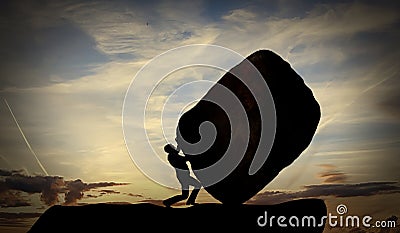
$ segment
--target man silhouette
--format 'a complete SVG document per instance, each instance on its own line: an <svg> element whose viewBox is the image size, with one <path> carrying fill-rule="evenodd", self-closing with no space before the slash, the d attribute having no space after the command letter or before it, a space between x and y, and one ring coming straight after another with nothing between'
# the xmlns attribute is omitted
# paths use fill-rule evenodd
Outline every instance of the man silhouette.
<svg viewBox="0 0 400 233"><path fill-rule="evenodd" d="M200 182L196 179L190 176L189 168L186 163L187 159L183 156L179 155L179 150L175 149L175 148L172 144L168 144L164 146L164 151L169 154L167 158L169 162L175 169L177 178L182 188L182 194L171 197L163 201L163 204L168 207L178 202L187 198L189 194L189 186L193 186L194 188L191 194L186 203L186 205L195 205L195 200L200 190L201 186Z"/></svg>

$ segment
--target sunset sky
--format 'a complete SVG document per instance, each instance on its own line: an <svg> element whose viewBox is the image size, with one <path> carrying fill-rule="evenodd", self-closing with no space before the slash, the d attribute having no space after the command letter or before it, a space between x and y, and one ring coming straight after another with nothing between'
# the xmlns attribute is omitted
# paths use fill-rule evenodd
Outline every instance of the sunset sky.
<svg viewBox="0 0 400 233"><path fill-rule="evenodd" d="M313 141L307 150L290 166L283 170L277 178L247 203L254 204L271 204L298 198L314 197L326 199L329 210L334 211L338 203L346 204L353 214L370 214L381 220L393 215L400 216L400 92L399 87L400 81L400 4L395 1L290 1L283 0L262 1L189 1L48 1L34 2L0 1L0 52L1 56L0 69L0 232L26 231L35 219L51 205L108 202L124 202L135 203L147 201L156 203L179 192L160 185L147 178L133 163L125 144L122 126L122 108L125 95L130 83L142 66L161 53L180 46L194 44L211 44L226 47L245 57L260 49L271 49L289 62L312 90L321 107L322 117ZM177 74L176 80L182 83L195 80L218 80L222 75L221 71L189 68ZM175 83L167 79L156 93L152 103L155 110L161 108ZM4 99L8 103L26 138L44 168L40 167L20 132ZM218 202L203 190L199 195L198 202ZM193 96L201 96L207 88L203 86L192 91ZM165 140L160 134L156 149L160 153ZM148 130L154 133L163 131L151 123ZM175 132L172 122L165 133L170 136Z"/></svg>

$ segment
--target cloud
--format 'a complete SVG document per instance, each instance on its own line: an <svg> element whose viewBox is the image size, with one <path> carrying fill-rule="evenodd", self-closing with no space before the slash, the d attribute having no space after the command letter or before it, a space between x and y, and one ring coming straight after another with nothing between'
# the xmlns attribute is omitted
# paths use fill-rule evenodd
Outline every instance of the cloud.
<svg viewBox="0 0 400 233"><path fill-rule="evenodd" d="M72 181L66 181L66 187L68 191L66 192L65 197L65 203L63 204L69 205L73 205L84 196L84 192L87 191L98 188L102 187L106 187L120 185L125 185L122 183L107 182L93 183L85 183L83 182L79 179ZM101 190L100 192L105 193L114 194L118 194L121 193L113 190Z"/></svg>
<svg viewBox="0 0 400 233"><path fill-rule="evenodd" d="M23 4L15 2L8 2L8 4L2 4L0 20L8 23L0 26L2 33L0 40L0 51L3 58L0 67L0 71L1 81L0 90L9 87L33 87L44 86L69 80L79 78L84 74L90 74L92 66L108 61L107 57L95 49L96 42L93 38L76 25L70 21L63 19L60 15L62 7L52 3L42 4L31 3Z"/></svg>
<svg viewBox="0 0 400 233"><path fill-rule="evenodd" d="M65 195L65 204L69 205L74 204L75 204L77 200L81 199L83 196L83 191L85 190L86 186L81 180L74 180L76 181L71 181L65 184L68 189L68 191Z"/></svg>
<svg viewBox="0 0 400 233"><path fill-rule="evenodd" d="M7 176L1 182L7 190L13 190L20 191L31 194L36 193L41 193L41 200L47 205L52 205L58 202L58 193L63 192L64 181L62 177L52 176L28 176L21 174L14 174Z"/></svg>
<svg viewBox="0 0 400 233"><path fill-rule="evenodd" d="M87 194L86 197L93 198L97 198L100 196L89 194Z"/></svg>
<svg viewBox="0 0 400 233"><path fill-rule="evenodd" d="M18 218L22 219L27 218L33 218L38 217L43 213L39 213L21 212L17 213L5 212L0 212L0 218L3 219L11 219Z"/></svg>
<svg viewBox="0 0 400 233"><path fill-rule="evenodd" d="M236 9L221 17L225 19L230 18L241 18L244 23L238 25L236 21L225 21L220 25L221 31L215 40L246 55L259 47L271 48L292 61L297 67L302 66L313 67L317 64L321 64L327 61L330 66L344 61L354 54L355 55L361 51L365 52L369 50L356 44L343 42L343 39L351 37L351 42L358 41L368 44L369 38L365 36L361 39L353 36L363 33L376 32L395 24L399 19L396 8L356 2L334 4L307 4L309 9L303 11L301 17L297 14L285 15L274 14L284 9L292 8L292 4L284 4L278 9L272 13L268 12L268 7L261 7L256 4L249 4L249 7ZM390 41L393 45L395 40L391 41L396 32L392 32L386 37L380 39ZM383 44L378 46L368 46L372 49L388 46ZM352 53L347 52L340 49L345 47Z"/></svg>
<svg viewBox="0 0 400 233"><path fill-rule="evenodd" d="M273 204L280 203L292 200L304 198L322 198L331 196L336 197L346 197L369 196L387 194L400 193L400 183L396 182L365 182L367 183L347 184L331 184L309 185L304 186L303 190L291 192L289 191L268 191L258 194L247 202L253 204Z"/></svg>
<svg viewBox="0 0 400 233"><path fill-rule="evenodd" d="M99 191L102 195L107 194L119 194L120 192L119 191L111 190L101 189L103 190L99 190Z"/></svg>
<svg viewBox="0 0 400 233"><path fill-rule="evenodd" d="M180 1L173 4L163 1L150 3L134 2L126 4L119 2L85 3L71 3L63 7L62 12L62 16L80 27L91 35L97 41L96 48L100 51L115 59L126 57L131 60L134 59L149 59L163 51L179 45L183 42L192 42L198 38L204 38L210 34L203 23L204 19L200 16L203 8L201 1L191 2Z"/></svg>
<svg viewBox="0 0 400 233"><path fill-rule="evenodd" d="M231 11L226 15L222 16L222 19L229 21L233 21L232 22L244 24L249 22L255 20L257 15L254 13L250 11L248 11L244 9L237 9Z"/></svg>
<svg viewBox="0 0 400 233"><path fill-rule="evenodd" d="M84 196L84 192L103 187L108 187L120 185L126 185L126 183L105 182L91 183L86 183L79 179L65 181L63 177L55 176L29 176L19 173L12 172L0 169L1 178L0 181L0 207L8 207L27 206L32 205L21 195L24 193L31 194L40 193L40 198L43 203L49 206L59 203L61 194L65 194L65 205L73 205ZM118 194L119 192L108 190L105 192L112 194Z"/></svg>
<svg viewBox="0 0 400 233"><path fill-rule="evenodd" d="M329 164L321 164L323 165L319 165L325 170L318 174L318 177L324 179L323 183L342 183L346 181L347 180L347 176L345 173L338 171L336 166Z"/></svg>
<svg viewBox="0 0 400 233"><path fill-rule="evenodd" d="M126 193L125 194L132 197L138 197L143 198L144 196L140 194Z"/></svg>
<svg viewBox="0 0 400 233"><path fill-rule="evenodd" d="M0 170L0 176L11 176L12 174L12 172L10 171L4 170Z"/></svg>
<svg viewBox="0 0 400 233"><path fill-rule="evenodd" d="M383 194L400 193L400 187L398 182L366 182L368 183L350 184L331 184L313 185L309 185L305 186L306 190L306 196L330 196L343 197L366 196L370 196L379 194Z"/></svg>
<svg viewBox="0 0 400 233"><path fill-rule="evenodd" d="M31 225L29 224L27 224L26 220L38 218L43 213L29 212L16 213L4 212L0 212L0 226L8 226L12 227L21 226L25 226L27 227Z"/></svg>
<svg viewBox="0 0 400 233"><path fill-rule="evenodd" d="M31 204L26 198L22 197L20 192L12 190L5 190L2 188L4 190L0 190L0 207L16 207L31 206ZM3 186L1 183L0 186Z"/></svg>
<svg viewBox="0 0 400 233"><path fill-rule="evenodd" d="M347 180L347 176L342 172L335 172L331 171L333 172L328 172L320 173L319 176L320 178L324 178L325 180L322 182L327 183L342 183Z"/></svg>

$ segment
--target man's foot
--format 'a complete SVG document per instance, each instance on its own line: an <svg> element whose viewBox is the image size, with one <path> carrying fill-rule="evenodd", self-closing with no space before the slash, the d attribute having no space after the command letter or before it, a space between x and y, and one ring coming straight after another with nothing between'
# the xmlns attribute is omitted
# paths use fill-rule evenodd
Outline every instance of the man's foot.
<svg viewBox="0 0 400 233"><path fill-rule="evenodd" d="M164 200L162 203L168 208L171 208L171 204L166 201L168 200Z"/></svg>
<svg viewBox="0 0 400 233"><path fill-rule="evenodd" d="M196 205L199 204L193 201L189 201L185 203L187 204L185 205Z"/></svg>

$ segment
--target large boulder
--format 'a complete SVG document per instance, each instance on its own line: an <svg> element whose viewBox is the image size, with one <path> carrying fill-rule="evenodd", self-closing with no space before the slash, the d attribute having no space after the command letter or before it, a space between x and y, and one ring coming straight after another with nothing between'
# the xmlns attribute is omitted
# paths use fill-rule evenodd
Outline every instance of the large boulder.
<svg viewBox="0 0 400 233"><path fill-rule="evenodd" d="M289 64L278 55L271 51L261 50L250 55L242 62L225 74L194 107L182 115L179 121L177 130L178 134L178 143L183 140L189 143L198 143L201 139L206 140L207 135L201 135L200 125L205 122L210 122L216 129L215 139L208 149L199 153L191 153L190 148L181 147L190 162L196 176L204 185L206 190L214 197L223 203L232 204L243 203L255 195L277 176L281 170L291 164L309 145L317 128L320 118L320 108L311 91L306 85L301 77L293 70ZM215 173L207 174L207 168L224 158L227 161L238 159L239 150L227 152L229 146L238 144L248 142L243 148L244 154L236 168L224 178L213 184L209 185L209 180ZM262 123L263 119L267 124L276 126L275 137L271 149L261 148L266 150L265 155L266 160L254 175L250 173L250 167L259 146L263 146L265 143L260 142ZM250 62L259 71L268 86L273 99L274 106L266 106L260 107L253 94L257 92L257 87L251 86L253 76L246 77L246 72L250 71ZM239 113L240 108L244 109L248 119L233 127L231 120L237 116L231 116L233 111ZM231 98L233 93L241 103L233 105L228 109L219 106L218 101ZM276 115L262 119L262 111L269 111L275 107ZM226 87L230 94L217 87ZM243 78L238 78L236 74L240 74ZM246 133L246 125L250 131ZM272 130L267 127L263 129Z"/></svg>

